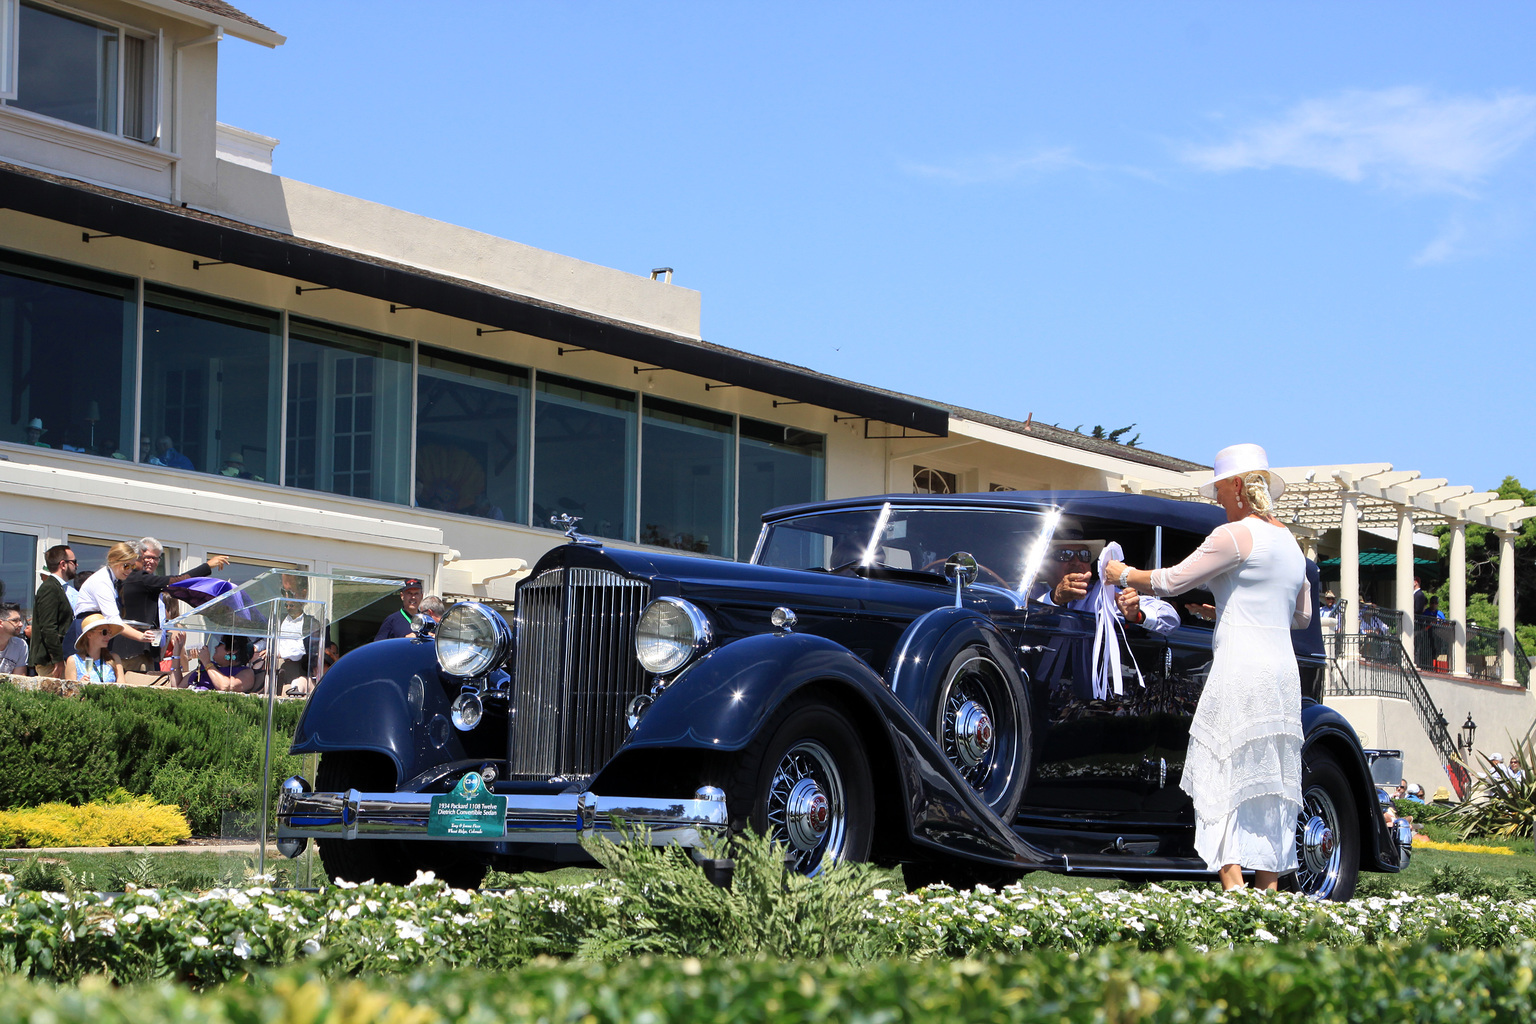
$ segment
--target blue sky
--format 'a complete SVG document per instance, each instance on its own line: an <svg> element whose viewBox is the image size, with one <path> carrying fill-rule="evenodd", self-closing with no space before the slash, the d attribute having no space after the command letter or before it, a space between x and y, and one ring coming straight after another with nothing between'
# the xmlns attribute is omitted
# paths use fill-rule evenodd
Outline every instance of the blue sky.
<svg viewBox="0 0 1536 1024"><path fill-rule="evenodd" d="M245 0L237 5L290 38L275 51L231 40L221 47L220 120L281 138L275 170L292 177L634 273L671 265L677 283L701 290L706 339L866 383L1005 415L1073 426L1136 424L1145 447L1200 461L1240 439L1266 444L1276 465L1380 461L1488 489L1509 473L1536 487L1532 386L1536 373L1536 5L1386 3L818 4L638 4Z"/></svg>

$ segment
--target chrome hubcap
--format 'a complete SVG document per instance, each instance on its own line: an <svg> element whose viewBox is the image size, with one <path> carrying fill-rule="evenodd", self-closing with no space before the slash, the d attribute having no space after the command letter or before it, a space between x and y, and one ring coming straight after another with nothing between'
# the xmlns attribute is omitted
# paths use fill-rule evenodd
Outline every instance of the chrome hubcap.
<svg viewBox="0 0 1536 1024"><path fill-rule="evenodd" d="M795 784L789 795L786 806L786 823L791 843L796 849L805 850L814 848L826 832L830 819L830 812L827 799L814 779L804 778Z"/></svg>
<svg viewBox="0 0 1536 1024"><path fill-rule="evenodd" d="M790 869L803 874L814 874L826 861L842 856L846 842L846 799L843 781L835 760L825 746L814 740L806 740L792 746L781 759L770 781L766 801L769 832L776 841L786 844Z"/></svg>
<svg viewBox="0 0 1536 1024"><path fill-rule="evenodd" d="M973 767L983 760L993 746L993 729L990 717L985 709L973 700L966 700L955 714L954 741L957 755L962 765L967 768Z"/></svg>

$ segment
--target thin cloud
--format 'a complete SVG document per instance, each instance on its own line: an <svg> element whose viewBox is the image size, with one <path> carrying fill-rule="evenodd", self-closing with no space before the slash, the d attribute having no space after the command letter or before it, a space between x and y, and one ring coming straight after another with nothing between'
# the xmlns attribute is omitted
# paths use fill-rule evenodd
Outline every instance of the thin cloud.
<svg viewBox="0 0 1536 1024"><path fill-rule="evenodd" d="M1246 127L1227 141L1213 145L1186 147L1181 156L1194 167L1213 172L1286 167L1316 172L1350 182L1364 182L1409 192L1444 192L1467 195L1536 133L1536 96L1512 91L1487 98L1466 97L1434 98L1421 88L1400 87L1377 91L1348 91L1337 96L1300 102L1278 118Z"/></svg>
<svg viewBox="0 0 1536 1024"><path fill-rule="evenodd" d="M1041 177L1047 174L1076 169L1086 169L1092 166L1077 157L1071 147L1057 147L1023 154L1000 155L994 154L965 158L946 165L904 163L903 170L912 175L963 185L1000 182Z"/></svg>
<svg viewBox="0 0 1536 1024"><path fill-rule="evenodd" d="M1465 242L1467 235L1466 229L1460 218L1455 218L1449 222L1439 235L1425 246L1412 260L1414 266L1428 266L1447 262L1466 254Z"/></svg>

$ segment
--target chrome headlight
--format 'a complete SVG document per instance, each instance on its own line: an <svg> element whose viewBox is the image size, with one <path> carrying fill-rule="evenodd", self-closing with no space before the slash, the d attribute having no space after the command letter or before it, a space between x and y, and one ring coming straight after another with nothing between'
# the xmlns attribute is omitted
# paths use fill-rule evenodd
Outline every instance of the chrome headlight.
<svg viewBox="0 0 1536 1024"><path fill-rule="evenodd" d="M678 598L664 597L653 601L643 609L636 631L636 654L643 668L652 674L665 675L680 669L710 642L711 632L709 623L703 612L690 602Z"/></svg>
<svg viewBox="0 0 1536 1024"><path fill-rule="evenodd" d="M482 675L503 662L510 652L512 641L511 630L499 614L479 602L461 602L448 611L436 631L435 646L438 665L445 674L462 678L470 678Z"/></svg>

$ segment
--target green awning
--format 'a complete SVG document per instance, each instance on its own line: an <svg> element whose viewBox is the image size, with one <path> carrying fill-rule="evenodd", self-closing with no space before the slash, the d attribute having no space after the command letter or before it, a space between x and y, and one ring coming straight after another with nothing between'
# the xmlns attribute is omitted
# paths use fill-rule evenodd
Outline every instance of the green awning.
<svg viewBox="0 0 1536 1024"><path fill-rule="evenodd" d="M1370 566L1397 566L1397 560L1395 552L1365 551L1360 553L1358 563L1361 567ZM1323 559L1318 563L1320 567L1337 567L1342 563L1340 558L1335 557ZM1415 556L1414 565L1431 566L1438 566L1438 560Z"/></svg>

